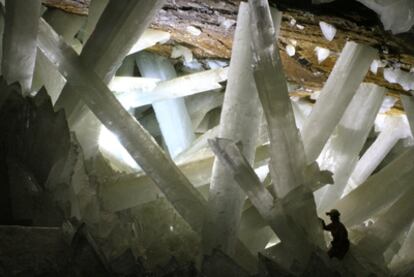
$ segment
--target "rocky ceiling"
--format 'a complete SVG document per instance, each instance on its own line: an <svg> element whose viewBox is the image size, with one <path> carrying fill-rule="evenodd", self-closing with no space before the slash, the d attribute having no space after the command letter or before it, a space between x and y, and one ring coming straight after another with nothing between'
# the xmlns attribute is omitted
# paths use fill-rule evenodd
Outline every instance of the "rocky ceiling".
<svg viewBox="0 0 414 277"><path fill-rule="evenodd" d="M312 5L310 0L291 1L287 0L270 0L271 4L277 7L283 11L282 25L279 40L282 60L288 80L298 85L297 95L308 97L311 92L321 89L333 67L338 56L346 41L350 40L369 45L379 50L380 59L390 66L396 66L408 72L414 64L414 51L410 46L414 36L409 33L396 36L384 30L380 21L375 13L358 2L349 0L338 0L332 3L320 5ZM180 44L190 48L197 59L210 58L229 59L231 54L232 42L238 7L240 0L168 0L166 4L156 17L150 27L171 33L171 40L166 44L154 46L151 50L164 55L170 55L173 45ZM60 8L69 12L87 15L90 0L43 0L44 5ZM377 74L369 72L366 77L365 82L373 82L388 89L389 94L397 97L401 94L410 94L398 84L392 84L386 81L383 76L383 68L379 68ZM332 25L337 29L335 37L331 42L325 39L319 25L320 20ZM327 59L319 64L315 50L316 46L329 49L331 53ZM289 56L286 52L286 44L296 44L295 55ZM398 112L403 109L399 100L391 112ZM188 26L192 26L202 32L189 32Z"/></svg>

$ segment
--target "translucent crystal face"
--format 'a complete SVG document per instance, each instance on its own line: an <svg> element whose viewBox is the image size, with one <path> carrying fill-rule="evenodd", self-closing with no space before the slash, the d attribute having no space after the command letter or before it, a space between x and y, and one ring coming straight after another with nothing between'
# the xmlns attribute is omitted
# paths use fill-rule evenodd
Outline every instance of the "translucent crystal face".
<svg viewBox="0 0 414 277"><path fill-rule="evenodd" d="M2 44L2 67L1 71L8 83L19 82L23 89L23 94L28 95L31 91L32 80L35 64L37 48L36 37L39 25L38 21L41 14L41 5L40 1L31 1L29 5L24 5L24 3L19 1L7 1L7 10L8 8L7 20L4 25L4 32L3 34L4 40ZM22 16L26 20L19 20Z"/></svg>
<svg viewBox="0 0 414 277"><path fill-rule="evenodd" d="M384 96L387 90L374 84L361 83L383 72L386 86L397 84L407 91L414 89L413 73L399 63L385 63L371 47L348 40L322 89L302 87L305 79L288 84L285 62L302 63L302 48L306 47L299 38L277 38L283 23L295 29L296 34L315 30L325 47L312 45L309 52L316 55L321 70L310 71L311 78L324 76L322 68L336 59L338 49L331 48L343 34L332 24L316 20L313 27L302 22L303 18L284 17L265 0L241 2L239 11L226 11L227 2L168 1L166 9L157 13L165 1L92 1L87 22L73 27L51 19L47 22L33 8L40 6L40 1L8 0L10 18L19 18L18 22L5 22L2 71L10 83L15 76L21 83L25 92L33 76L33 89L46 85L55 106L50 105L44 91L20 101L38 107L14 114L8 119L1 118L5 101L18 85L9 85L0 78L0 119L2 128L14 128L24 134L11 142L11 148L24 146L23 166L7 155L0 159L0 177L9 176L18 189L12 191L13 196L19 195L23 183L31 194L51 197L37 204L43 208L52 204L67 217L74 217L84 222L102 252L112 259L130 249L136 256L145 256L151 269L170 260L172 255L180 262L200 261L204 254L216 262L209 267L223 276L225 264L244 276L257 268L256 253L262 251L276 263L277 270L309 276L319 269L336 269L360 274L367 264L382 267L392 259L394 265L412 263L414 238L412 223L414 166L413 159L414 101L410 94L400 97L406 114L394 114L399 102L395 95ZM327 262L320 218L330 209L337 209L347 227L359 227L349 231L356 249L339 269L338 263ZM155 16L165 21L165 13L202 13L204 17L191 20L207 20L209 4L219 13L224 10L231 19L219 17L211 31L194 24L183 24L181 31L188 43L178 43L176 34L147 28ZM404 0L398 2L360 0L380 14L386 26L394 31L411 25L406 20L412 5ZM220 42L230 52L232 59L205 58L190 41L207 39L218 27L235 36L229 41ZM40 168L48 158L37 145L69 149L44 170L43 187L37 185L25 164L33 159ZM50 123L33 125L46 114ZM56 125L65 127L61 134L54 133ZM10 134L6 131L0 134L0 142ZM327 3L331 0L313 0L315 4ZM304 12L303 17L315 19L314 15ZM169 265L176 268L178 263L174 258ZM19 214L37 214L27 209ZM15 119L27 119L16 125ZM178 3L187 7L174 9ZM30 33L26 21L32 22ZM151 47L151 52L142 51Z"/></svg>
<svg viewBox="0 0 414 277"><path fill-rule="evenodd" d="M318 194L323 194L318 202L319 210L323 212L327 209L340 198L345 188L349 178L354 169L357 162L359 153L363 147L368 135L374 124L375 119L383 101L386 90L375 85L369 84L362 84L359 88L327 143L318 159L318 162L321 168L329 170L334 174L334 186L322 189Z"/></svg>
<svg viewBox="0 0 414 277"><path fill-rule="evenodd" d="M316 47L315 50L316 56L317 54L318 63L321 63L328 58L330 54L330 50L322 47Z"/></svg>
<svg viewBox="0 0 414 277"><path fill-rule="evenodd" d="M99 142L98 140L99 145L104 153L108 154L111 159L119 160L120 162L129 166L133 170L139 169L139 167L128 152L125 149L114 134L109 131L106 127L102 126L99 136Z"/></svg>
<svg viewBox="0 0 414 277"><path fill-rule="evenodd" d="M407 0L398 1L388 0L357 0L376 12L379 16L384 26L384 30L391 30L395 34L406 32L411 29L414 24L414 19L412 15L414 11L414 2Z"/></svg>
<svg viewBox="0 0 414 277"><path fill-rule="evenodd" d="M332 41L334 38L336 34L336 28L332 25L322 21L318 23L324 36L328 41Z"/></svg>
<svg viewBox="0 0 414 277"><path fill-rule="evenodd" d="M357 44L349 41L345 46L330 75L324 87L318 100L302 130L302 135L304 142L305 149L308 161L312 161L318 157L323 147L333 130L340 120L346 108L349 104L355 92L365 76L371 64L377 53L375 49L362 45ZM333 104L330 100L334 98L336 99Z"/></svg>
<svg viewBox="0 0 414 277"><path fill-rule="evenodd" d="M166 143L170 154L173 158L189 147L195 137L193 132L190 118L183 98L177 98L153 103L153 108L155 112L158 123L165 142ZM173 66L169 61L164 58L155 56L148 53L140 53L137 57L137 64L143 76L146 77L158 78L164 80L175 78L177 75Z"/></svg>

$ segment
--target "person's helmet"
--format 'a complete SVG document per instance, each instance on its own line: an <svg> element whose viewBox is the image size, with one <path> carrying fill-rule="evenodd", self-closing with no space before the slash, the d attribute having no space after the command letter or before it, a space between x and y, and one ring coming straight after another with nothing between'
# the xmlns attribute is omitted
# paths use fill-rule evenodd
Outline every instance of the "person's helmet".
<svg viewBox="0 0 414 277"><path fill-rule="evenodd" d="M340 216L340 212L338 210L334 209L330 210L332 211L326 212L326 216L327 215L331 217L338 217Z"/></svg>

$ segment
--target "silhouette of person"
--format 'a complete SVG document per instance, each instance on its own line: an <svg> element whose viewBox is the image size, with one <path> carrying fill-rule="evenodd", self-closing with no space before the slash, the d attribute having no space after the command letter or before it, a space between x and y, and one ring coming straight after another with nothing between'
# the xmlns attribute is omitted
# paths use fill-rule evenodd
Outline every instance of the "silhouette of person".
<svg viewBox="0 0 414 277"><path fill-rule="evenodd" d="M340 214L338 210L334 209L326 213L330 218L332 222L330 224L326 225L323 219L320 219L322 224L323 229L331 232L333 239L331 242L331 246L327 253L330 258L337 257L340 261L345 255L349 249L350 243L348 239L348 233L346 228L340 221Z"/></svg>

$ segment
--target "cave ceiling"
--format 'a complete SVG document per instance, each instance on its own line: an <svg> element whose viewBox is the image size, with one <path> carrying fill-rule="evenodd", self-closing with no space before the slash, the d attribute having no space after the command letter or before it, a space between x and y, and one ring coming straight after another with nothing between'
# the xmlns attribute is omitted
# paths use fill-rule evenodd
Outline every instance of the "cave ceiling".
<svg viewBox="0 0 414 277"><path fill-rule="evenodd" d="M385 31L377 15L371 10L356 1L338 0L331 3L320 5L312 5L309 0L290 1L286 0L270 0L271 5L276 6L283 11L282 24L278 43L281 51L281 56L287 78L297 88L294 93L302 97L308 97L312 92L320 90L327 79L345 43L350 40L366 44L378 49L380 58L387 66L399 68L409 73L414 64L414 52L410 45L414 39L414 35L410 32L394 36L390 31ZM164 6L157 15L151 25L152 28L169 32L171 36L170 42L152 47L151 51L167 56L171 55L172 47L178 44L189 48L197 59L229 59L231 55L232 43L238 7L240 0L227 0L223 1L205 0L167 0ZM87 15L90 0L42 0L46 6L59 8L72 13ZM388 94L397 98L401 94L411 95L398 84L391 84L383 78L383 68L379 68L376 75L369 71L364 82L371 82L387 88ZM333 25L337 31L333 41L328 41L324 36L319 25L321 21ZM319 63L315 51L315 47L322 47L330 50L330 56L325 60ZM290 44L295 44L295 53L292 57L287 54L286 46ZM398 113L403 109L399 99L391 113ZM189 31L190 25L200 31L197 35Z"/></svg>

